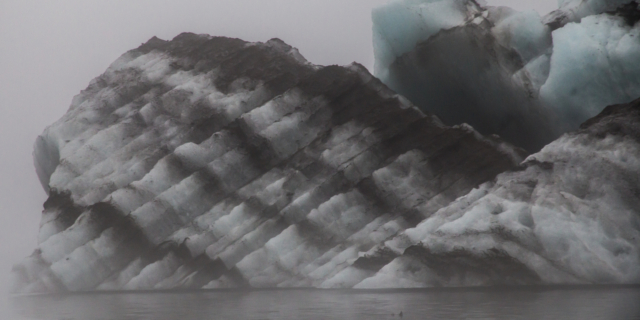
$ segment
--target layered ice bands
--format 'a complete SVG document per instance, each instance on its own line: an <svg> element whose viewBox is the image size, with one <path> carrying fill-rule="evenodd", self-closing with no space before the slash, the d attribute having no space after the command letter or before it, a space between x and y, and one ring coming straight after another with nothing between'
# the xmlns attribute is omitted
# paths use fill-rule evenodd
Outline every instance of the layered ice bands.
<svg viewBox="0 0 640 320"><path fill-rule="evenodd" d="M467 125L447 127L437 118L425 114L384 85L360 65L320 67L308 63L297 50L276 39L263 43L249 43L236 39L183 34L168 42L155 38L119 58L74 99L68 112L37 139L34 154L36 170L50 197L44 206L37 250L14 269L17 292L254 287L352 287L377 273L396 253L368 258L378 247L500 173L515 167L522 159L522 152L494 137L484 137Z"/></svg>
<svg viewBox="0 0 640 320"><path fill-rule="evenodd" d="M524 161L521 170L502 174L494 181L483 185L439 211L418 225L403 232L376 249L380 254L370 255L371 260L397 256L375 275L358 284L356 288L384 288L395 285L406 287L445 286L468 286L502 284L640 284L640 99L630 104L607 107L599 116L588 121L576 132L564 135Z"/></svg>
<svg viewBox="0 0 640 320"><path fill-rule="evenodd" d="M640 10L636 1L619 0L563 1L559 9L542 18L535 11L517 12L505 7L485 7L473 0L397 0L373 11L374 48L376 59L375 74L387 85L408 98L424 111L435 113L447 124L469 123L484 134L498 134L509 141L534 152L565 132L576 129L583 121L598 114L604 106L631 101L640 95L640 23Z"/></svg>

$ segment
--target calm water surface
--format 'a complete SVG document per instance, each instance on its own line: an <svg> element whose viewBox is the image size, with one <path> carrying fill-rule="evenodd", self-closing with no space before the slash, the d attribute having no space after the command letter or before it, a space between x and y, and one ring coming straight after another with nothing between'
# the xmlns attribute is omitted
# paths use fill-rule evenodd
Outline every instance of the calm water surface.
<svg viewBox="0 0 640 320"><path fill-rule="evenodd" d="M402 320L417 319L500 319L627 320L640 319L640 287L627 288L540 288L413 290L401 290L377 292L301 290L261 291L229 291L174 293L127 293L14 297L8 301L16 319L59 320L118 320L141 319L155 320L248 319L283 319L287 320L344 319L348 320L393 319L400 320L398 313L403 312Z"/></svg>

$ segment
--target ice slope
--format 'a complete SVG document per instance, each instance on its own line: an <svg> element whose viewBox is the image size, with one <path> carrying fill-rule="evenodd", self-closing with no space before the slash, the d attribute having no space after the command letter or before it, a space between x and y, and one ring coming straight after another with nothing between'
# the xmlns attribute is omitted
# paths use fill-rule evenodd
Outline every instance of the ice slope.
<svg viewBox="0 0 640 320"><path fill-rule="evenodd" d="M375 259L381 251L385 257L397 257L385 266L374 276L359 283L355 288L383 288L399 285L404 287L492 285L497 284L640 284L640 99L628 104L607 107L599 116L583 124L578 131L564 135L524 161L521 170L500 174L495 181L486 183L437 212L414 228L409 229L372 251L370 259Z"/></svg>
<svg viewBox="0 0 640 320"><path fill-rule="evenodd" d="M38 138L34 153L35 168L50 197L44 206L37 250L14 268L16 293L68 291L248 287L350 287L375 274L382 260L373 262L363 255L381 243L416 225L443 207L521 161L521 152L496 138L484 137L468 126L446 127L437 117L426 115L380 82L359 65L322 67L309 64L295 49L276 39L263 43L249 43L236 39L182 33L170 42L155 38L119 58L72 101L69 111Z"/></svg>
<svg viewBox="0 0 640 320"><path fill-rule="evenodd" d="M574 130L584 121L600 112L604 106L631 101L640 95L640 23L640 10L636 1L620 0L563 1L559 9L542 18L534 11L519 12L505 7L485 7L474 0L396 0L373 11L374 48L376 60L375 75L391 88L407 97L425 111L435 113L447 124L469 123L484 134L497 134L533 153L568 130Z"/></svg>

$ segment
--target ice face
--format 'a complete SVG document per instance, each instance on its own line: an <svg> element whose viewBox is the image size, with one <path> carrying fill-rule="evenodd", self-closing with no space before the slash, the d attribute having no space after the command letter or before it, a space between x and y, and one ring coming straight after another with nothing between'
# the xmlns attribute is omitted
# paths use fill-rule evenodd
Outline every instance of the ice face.
<svg viewBox="0 0 640 320"><path fill-rule="evenodd" d="M598 15L584 18L580 23L573 23L553 32L553 53L551 57L550 70L547 80L540 88L540 99L547 105L553 107L565 126L572 129L585 119L601 112L602 106L627 102L640 96L640 44L637 39L640 35L640 25L630 26L621 18L609 15Z"/></svg>
<svg viewBox="0 0 640 320"><path fill-rule="evenodd" d="M425 111L436 114L447 124L469 123L484 134L497 134L533 153L568 130L575 130L580 123L597 114L607 105L631 101L638 96L640 73L636 68L640 63L637 38L640 26L636 24L638 8L637 2L622 1L564 1L558 10L542 18L535 11L519 12L503 7L483 7L472 1L447 1L447 10L432 12L426 9L436 5L445 6L440 2L397 1L374 10L374 50L376 58L376 76L393 89L406 96Z"/></svg>
<svg viewBox="0 0 640 320"><path fill-rule="evenodd" d="M524 160L524 152L495 136L484 136L467 124L447 126L436 116L426 114L356 64L345 67L312 65L279 39L260 44L203 35L183 34L168 42L155 38L122 56L75 98L66 116L45 130L36 143L34 154L37 173L49 194L42 217L38 249L14 269L17 292L257 287L373 288L515 284L640 283L639 230L640 102L611 108ZM392 3L388 7L432 34L427 40L391 63L387 80L398 86L408 85L419 98L449 122L465 110L484 130L514 133L531 132L519 138L534 145L555 134L559 123L573 121L599 109L593 105L636 94L636 28L618 13L589 16L554 30L533 12L520 13L504 8L481 8L476 2L414 1ZM426 27L430 20L419 15L438 9L464 20L460 26L447 29ZM394 42L400 53L421 35L416 33L413 40ZM394 32L404 32L397 20L388 20Z"/></svg>
<svg viewBox="0 0 640 320"><path fill-rule="evenodd" d="M445 127L437 117L428 116L378 81L360 65L322 67L309 64L292 48L277 39L264 43L247 43L242 40L183 34L170 41L154 39L122 56L74 100L68 113L45 131L36 144L35 163L42 183L50 192L43 214L38 247L33 255L15 268L19 292L102 290L139 290L185 288L272 287L350 287L373 275L384 260L371 262L364 255L377 253L379 244L415 225L453 200L523 160L521 151L493 137L484 137L469 126Z"/></svg>

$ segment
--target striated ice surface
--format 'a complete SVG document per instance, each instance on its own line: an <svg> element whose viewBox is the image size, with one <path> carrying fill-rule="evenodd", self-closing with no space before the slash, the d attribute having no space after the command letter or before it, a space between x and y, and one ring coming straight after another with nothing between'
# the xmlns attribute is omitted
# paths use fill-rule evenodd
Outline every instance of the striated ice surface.
<svg viewBox="0 0 640 320"><path fill-rule="evenodd" d="M265 43L248 43L241 40L183 33L170 42L155 38L119 58L74 99L68 113L44 131L35 144L34 160L39 178L49 194L42 217L38 249L14 269L17 293L99 290L153 290L185 288L270 287L351 287L376 273L384 259L373 263L362 258L377 246L412 227L461 196L504 171L515 167L522 159L523 152L494 137L484 137L467 125L447 127L436 117L427 115L382 84L360 65L322 67L309 64L297 51L276 38Z"/></svg>
<svg viewBox="0 0 640 320"><path fill-rule="evenodd" d="M515 283L574 284L608 283L615 284L640 282L640 165L640 99L631 104L608 107L600 116L582 125L579 131L564 135L524 161L520 170L501 174L493 181L484 184L440 210L414 228L410 228L385 243L377 250L395 253L399 256L386 265L374 276L361 281L356 288L384 288L396 285L404 287L447 286L466 286Z"/></svg>
<svg viewBox="0 0 640 320"><path fill-rule="evenodd" d="M576 129L580 123L597 114L607 105L629 102L640 95L640 49L638 40L640 12L637 2L625 0L568 0L560 2L560 8L542 18L534 11L518 12L505 7L485 7L473 0L447 1L419 0L396 0L373 11L374 48L376 59L375 73L383 82L415 103L423 110L437 114L446 124L469 123L484 134L497 134L531 152L536 151L565 132Z"/></svg>
<svg viewBox="0 0 640 320"><path fill-rule="evenodd" d="M583 18L580 23L571 23L553 32L554 42L553 54L551 58L549 75L546 81L540 88L540 98L546 105L554 107L566 128L576 128L585 117L594 115L600 112L603 105L630 101L640 95L640 23L633 27L628 25L623 19L609 15L597 15Z"/></svg>

